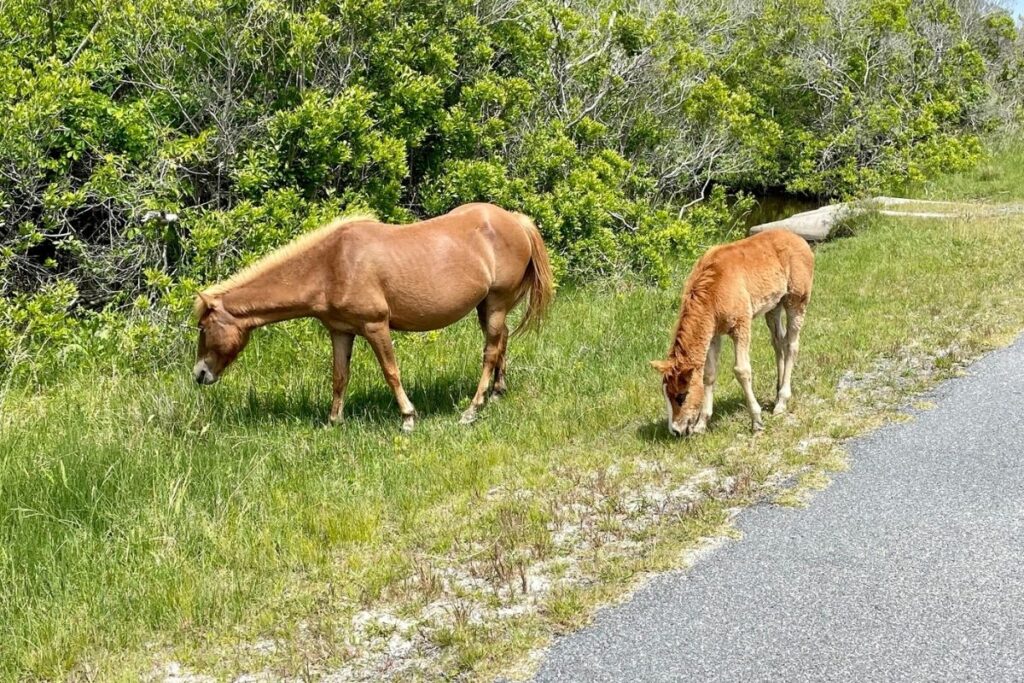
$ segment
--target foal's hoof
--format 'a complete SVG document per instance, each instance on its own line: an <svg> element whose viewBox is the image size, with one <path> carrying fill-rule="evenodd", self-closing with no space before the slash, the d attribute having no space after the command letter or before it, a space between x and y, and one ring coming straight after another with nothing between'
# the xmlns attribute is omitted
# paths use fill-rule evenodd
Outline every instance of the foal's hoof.
<svg viewBox="0 0 1024 683"><path fill-rule="evenodd" d="M415 416L408 416L403 418L402 426L401 427L401 431L405 433L410 433L414 431L415 425Z"/></svg>
<svg viewBox="0 0 1024 683"><path fill-rule="evenodd" d="M762 419L759 417L752 421L752 433L761 433L764 429L764 425Z"/></svg>
<svg viewBox="0 0 1024 683"><path fill-rule="evenodd" d="M788 398L780 398L775 401L775 408L772 409L771 414L774 415L781 415L785 413L786 405Z"/></svg>
<svg viewBox="0 0 1024 683"><path fill-rule="evenodd" d="M463 413L459 421L459 425L469 425L475 422L478 416L477 412L473 409L469 409Z"/></svg>

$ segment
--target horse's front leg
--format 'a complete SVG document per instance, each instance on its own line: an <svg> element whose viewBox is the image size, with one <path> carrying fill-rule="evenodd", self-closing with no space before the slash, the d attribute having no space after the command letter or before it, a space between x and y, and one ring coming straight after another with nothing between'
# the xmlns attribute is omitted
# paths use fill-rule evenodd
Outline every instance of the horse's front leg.
<svg viewBox="0 0 1024 683"><path fill-rule="evenodd" d="M343 420L344 397L349 377L350 363L354 339L354 334L331 331L331 336L333 351L333 399L329 419L330 424L335 425L340 424Z"/></svg>
<svg viewBox="0 0 1024 683"><path fill-rule="evenodd" d="M715 335L712 340L707 353L703 376L704 390L704 400L701 414L693 430L694 434L704 432L713 413L713 400L714 388L717 376L717 368L722 339L720 335Z"/></svg>
<svg viewBox="0 0 1024 683"><path fill-rule="evenodd" d="M402 430L408 432L412 431L415 425L416 413L414 406L407 396L401 383L400 374L395 355L388 322L366 324L362 333L371 346L382 369L386 381L393 391L399 406L400 412L403 418Z"/></svg>
<svg viewBox="0 0 1024 683"><path fill-rule="evenodd" d="M752 370L750 358L750 324L748 320L745 324L738 325L731 334L735 347L736 364L734 369L736 377L742 388L744 393L748 410L751 418L752 430L756 432L763 430L763 424L761 414L761 408L754 394L752 383Z"/></svg>
<svg viewBox="0 0 1024 683"><path fill-rule="evenodd" d="M494 378L495 370L500 360L502 339L507 338L508 332L506 324L506 311L502 308L488 308L480 317L483 330L485 335L485 346L482 365L482 371L476 392L469 406L460 419L460 424L469 424L475 421L479 411L485 404L490 383Z"/></svg>

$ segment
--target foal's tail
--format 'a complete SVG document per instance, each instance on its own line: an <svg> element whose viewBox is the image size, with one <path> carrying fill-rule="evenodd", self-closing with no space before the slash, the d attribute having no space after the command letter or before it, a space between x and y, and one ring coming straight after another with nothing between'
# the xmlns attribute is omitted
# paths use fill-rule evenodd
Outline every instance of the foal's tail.
<svg viewBox="0 0 1024 683"><path fill-rule="evenodd" d="M524 297L528 288L530 296L525 313L519 324L511 334L515 335L526 330L536 330L553 299L555 286L551 266L543 240L537 227L529 217L516 212L514 215L529 237L531 244L531 257L520 290L518 297Z"/></svg>

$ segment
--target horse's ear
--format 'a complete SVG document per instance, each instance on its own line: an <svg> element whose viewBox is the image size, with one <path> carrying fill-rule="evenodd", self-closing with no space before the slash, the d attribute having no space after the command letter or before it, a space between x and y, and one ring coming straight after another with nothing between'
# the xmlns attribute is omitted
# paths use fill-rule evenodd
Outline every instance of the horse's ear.
<svg viewBox="0 0 1024 683"><path fill-rule="evenodd" d="M663 375L669 372L673 365L670 361L664 360L653 360L649 362L653 368Z"/></svg>
<svg viewBox="0 0 1024 683"><path fill-rule="evenodd" d="M212 311L217 310L220 304L219 299L214 298L214 297L204 293L199 293L199 297L205 306L207 311Z"/></svg>

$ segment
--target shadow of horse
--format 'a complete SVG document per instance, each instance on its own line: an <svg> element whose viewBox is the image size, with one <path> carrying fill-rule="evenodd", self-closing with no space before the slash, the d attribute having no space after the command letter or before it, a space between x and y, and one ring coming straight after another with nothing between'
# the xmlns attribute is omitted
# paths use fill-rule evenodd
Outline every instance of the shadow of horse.
<svg viewBox="0 0 1024 683"><path fill-rule="evenodd" d="M685 437L676 437L669 432L666 417L664 413L656 420L644 423L637 428L636 433L641 440L649 442L659 442L663 443L676 442ZM716 399L714 412L708 424L708 431L713 430L716 424L724 417L741 411L746 414L746 404L741 396L731 396L723 399Z"/></svg>
<svg viewBox="0 0 1024 683"><path fill-rule="evenodd" d="M217 411L219 420L250 426L273 424L304 424L314 427L327 426L331 400L330 388L327 383L304 382L287 388L262 387L258 382L250 382L245 390L245 400L239 401L237 396L218 401ZM460 404L468 403L476 384L476 378L472 374L451 372L436 376L426 381L414 381L406 384L406 391L421 417L456 415L460 412ZM399 422L394 395L386 384L382 381L349 389L345 404L346 421L397 427Z"/></svg>

